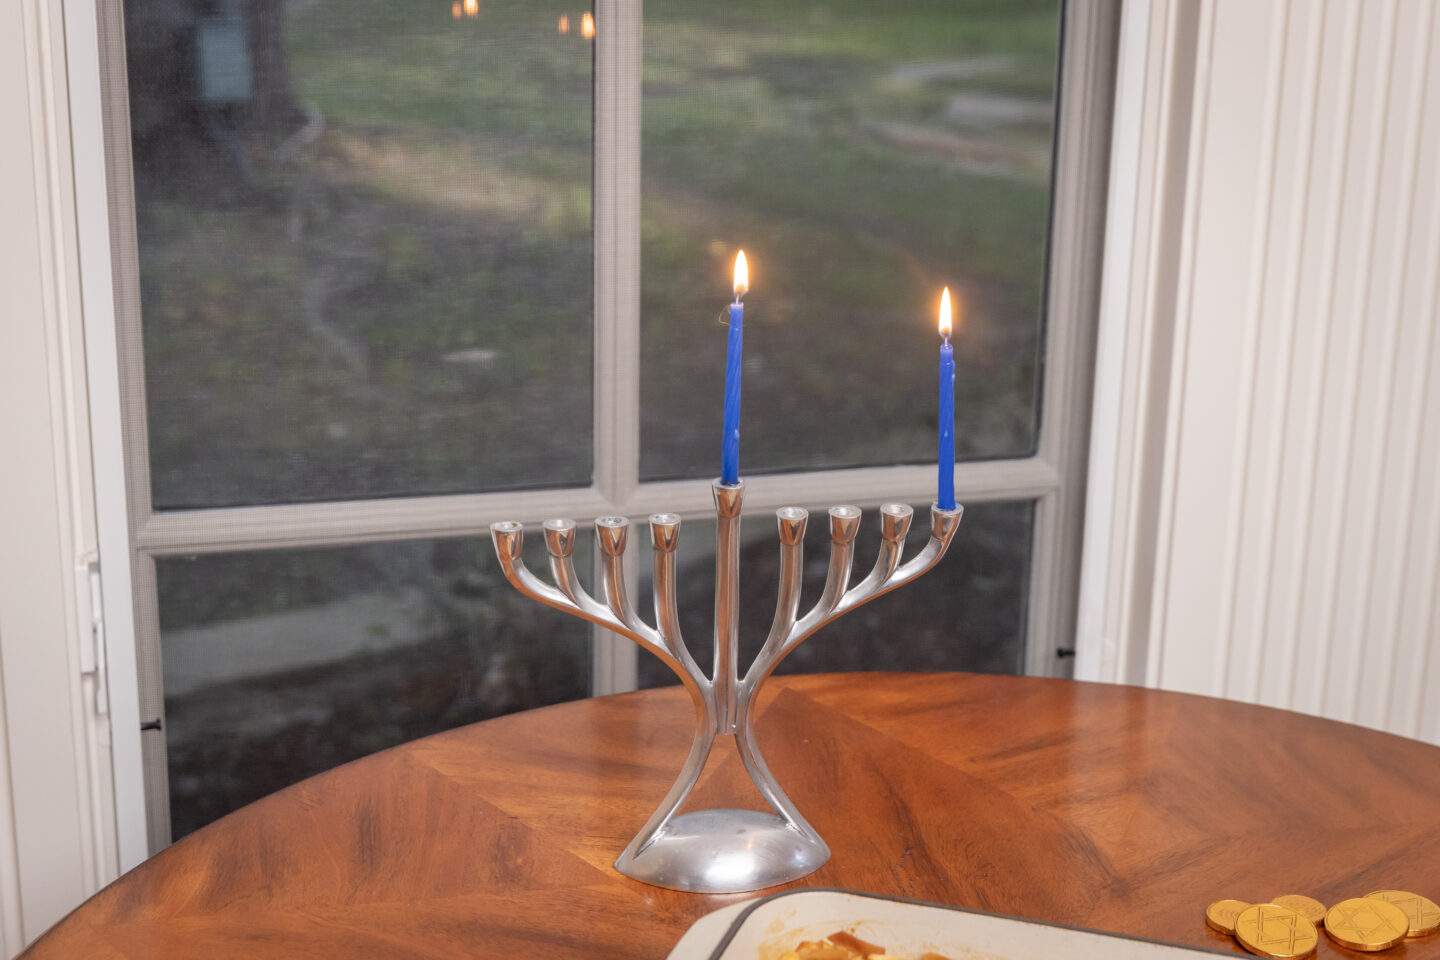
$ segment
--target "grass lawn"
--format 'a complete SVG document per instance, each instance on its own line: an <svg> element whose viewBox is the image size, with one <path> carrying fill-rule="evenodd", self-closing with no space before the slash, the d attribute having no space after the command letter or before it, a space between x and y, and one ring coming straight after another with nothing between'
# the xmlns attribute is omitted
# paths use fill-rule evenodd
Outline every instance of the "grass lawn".
<svg viewBox="0 0 1440 960"><path fill-rule="evenodd" d="M585 483L590 473L592 48L566 3L491 0L458 21L440 1L312 0L294 4L285 26L292 87L323 119L323 131L288 163L271 162L274 144L251 144L255 181L242 184L213 145L136 161L153 472L156 504L166 508ZM929 458L933 443L934 300L942 283L958 288L970 311L958 336L960 456L987 457L1022 454L1033 445L1057 8L1048 2L671 2L645 8L642 244L642 467L647 476L709 476L715 471L729 260L742 244L752 255L742 456L749 471ZM561 13L578 25L559 35Z"/></svg>
<svg viewBox="0 0 1440 960"><path fill-rule="evenodd" d="M1058 23L1055 3L854 3L664 3L646 7L643 215L642 469L646 477L707 476L713 473L724 331L710 322L725 300L728 261L742 245L752 261L741 460L750 471L928 460L934 450L935 305L941 285L956 287L971 309L957 340L960 457L1021 455L1033 447L1044 245L1047 225L1050 117Z"/></svg>

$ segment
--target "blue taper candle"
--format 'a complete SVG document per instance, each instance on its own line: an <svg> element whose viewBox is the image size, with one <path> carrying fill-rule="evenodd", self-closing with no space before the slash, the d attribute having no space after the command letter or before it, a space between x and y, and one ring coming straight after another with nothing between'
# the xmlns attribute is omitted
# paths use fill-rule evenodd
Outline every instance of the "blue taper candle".
<svg viewBox="0 0 1440 960"><path fill-rule="evenodd" d="M940 350L939 378L938 445L938 481L937 504L943 510L955 510L954 477L955 449L954 436L954 409L955 367L952 346L950 342L951 324L951 305L949 291L946 287L942 295L939 319L939 329L943 340Z"/></svg>
<svg viewBox="0 0 1440 960"><path fill-rule="evenodd" d="M743 359L743 305L740 299L748 289L748 266L742 249L737 255L734 271L734 284L735 300L729 308L729 328L725 386L723 428L721 483L734 486L739 480L738 460L739 456L739 421L741 394L741 375Z"/></svg>

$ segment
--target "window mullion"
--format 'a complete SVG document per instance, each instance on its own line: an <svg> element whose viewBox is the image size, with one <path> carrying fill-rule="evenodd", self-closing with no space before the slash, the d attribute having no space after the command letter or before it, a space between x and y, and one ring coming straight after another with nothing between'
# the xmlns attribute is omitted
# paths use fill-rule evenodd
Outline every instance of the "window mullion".
<svg viewBox="0 0 1440 960"><path fill-rule="evenodd" d="M594 143L594 449L593 464L594 490L607 505L607 512L618 512L637 487L639 472L639 234L641 63L641 5L639 0L596 0L596 28ZM597 626L593 628L592 691L598 695L632 689L636 686L636 658L632 644Z"/></svg>
<svg viewBox="0 0 1440 960"><path fill-rule="evenodd" d="M550 517L569 516L582 520L609 513L621 513L641 523L649 513L663 511L703 517L713 511L710 479L641 483L625 502L616 502L593 488L576 488L205 509L155 513L136 525L135 546L140 552L157 556L284 548L318 547L432 537L487 536L489 523L507 518L533 524ZM849 502L868 507L890 500L918 503L934 497L935 471L929 464L747 476L746 513L792 505ZM1056 470L1039 458L961 463L956 466L956 493L962 502L1023 499L1050 495L1061 483Z"/></svg>
<svg viewBox="0 0 1440 960"><path fill-rule="evenodd" d="M889 501L915 503L935 498L937 469L931 465L910 465L746 476L746 514L788 505L854 503L865 508ZM1061 482L1058 474L1047 461L1033 458L958 463L955 470L956 494L961 503L1034 498L1052 494ZM704 515L712 511L711 480L689 480L647 483L639 486L621 511L633 517L661 510L686 515Z"/></svg>
<svg viewBox="0 0 1440 960"><path fill-rule="evenodd" d="M601 496L617 506L624 504L639 482L639 349L641 29L640 0L596 0L595 118L594 141L594 483Z"/></svg>

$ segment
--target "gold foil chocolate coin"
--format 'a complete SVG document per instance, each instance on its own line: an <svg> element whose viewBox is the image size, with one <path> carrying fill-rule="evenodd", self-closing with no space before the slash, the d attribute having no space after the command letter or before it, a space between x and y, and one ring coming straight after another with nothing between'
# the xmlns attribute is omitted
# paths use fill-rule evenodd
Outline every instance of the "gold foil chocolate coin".
<svg viewBox="0 0 1440 960"><path fill-rule="evenodd" d="M1315 952L1318 942L1316 927L1294 910L1273 904L1258 904L1245 909L1235 921L1235 937L1246 950L1259 956L1281 960L1306 957Z"/></svg>
<svg viewBox="0 0 1440 960"><path fill-rule="evenodd" d="M1325 916L1325 933L1341 945L1358 951L1373 952L1387 949L1400 943L1409 932L1409 919L1401 908L1382 899L1354 898L1333 905Z"/></svg>
<svg viewBox="0 0 1440 960"><path fill-rule="evenodd" d="M1440 906L1428 898L1407 891L1384 890L1366 894L1366 899L1376 899L1388 902L1405 912L1410 925L1408 937L1415 938L1428 936L1440 929Z"/></svg>
<svg viewBox="0 0 1440 960"><path fill-rule="evenodd" d="M1233 899L1223 899L1209 905L1205 910L1206 922L1209 927L1227 936L1235 936L1235 921L1242 912L1252 906L1250 903Z"/></svg>
<svg viewBox="0 0 1440 960"><path fill-rule="evenodd" d="M1297 894L1290 894L1274 898L1269 902L1293 910L1316 926L1322 925L1327 909L1324 904L1314 898Z"/></svg>

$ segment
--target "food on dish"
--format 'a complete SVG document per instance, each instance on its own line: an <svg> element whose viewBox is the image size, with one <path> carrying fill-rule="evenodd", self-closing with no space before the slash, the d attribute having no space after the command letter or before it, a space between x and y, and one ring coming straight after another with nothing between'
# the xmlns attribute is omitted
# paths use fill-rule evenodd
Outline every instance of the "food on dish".
<svg viewBox="0 0 1440 960"><path fill-rule="evenodd" d="M782 954L778 960L903 960L887 953L885 947L865 941L847 931L840 931L820 941L802 941L794 949ZM915 960L949 960L944 956L928 951Z"/></svg>

